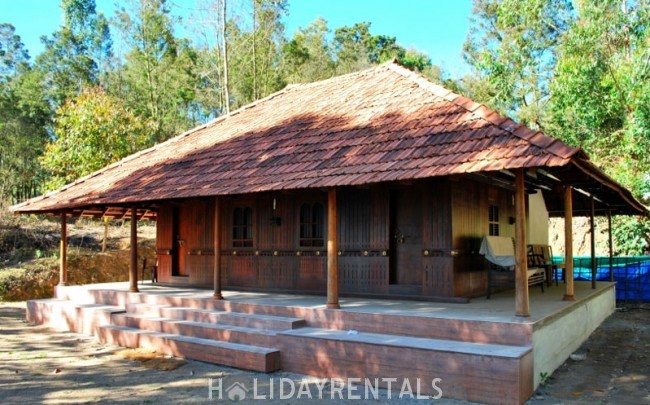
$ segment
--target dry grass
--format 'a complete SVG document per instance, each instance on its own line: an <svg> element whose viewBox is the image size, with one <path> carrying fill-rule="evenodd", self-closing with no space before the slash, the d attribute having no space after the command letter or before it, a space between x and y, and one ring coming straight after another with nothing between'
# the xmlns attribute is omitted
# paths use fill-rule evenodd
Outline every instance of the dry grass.
<svg viewBox="0 0 650 405"><path fill-rule="evenodd" d="M115 352L115 354L121 357L141 362L143 367L163 371L171 371L183 366L183 365L187 364L187 361L162 354L150 349L142 348L138 348L134 349L126 349Z"/></svg>

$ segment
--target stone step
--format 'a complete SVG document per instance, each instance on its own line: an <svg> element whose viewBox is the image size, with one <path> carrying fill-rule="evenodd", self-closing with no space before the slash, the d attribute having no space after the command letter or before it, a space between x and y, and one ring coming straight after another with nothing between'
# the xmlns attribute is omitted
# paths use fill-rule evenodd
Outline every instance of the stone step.
<svg viewBox="0 0 650 405"><path fill-rule="evenodd" d="M152 349L160 353L248 370L263 372L272 372L280 369L280 351L275 349L199 338L159 332L149 331L121 326L107 325L99 328L99 339L104 343L113 344L125 347L134 348L142 347Z"/></svg>
<svg viewBox="0 0 650 405"><path fill-rule="evenodd" d="M116 326L121 326L157 332L187 336L255 346L268 347L274 346L276 331L265 330L231 325L189 321L170 318L151 317L147 315L131 314L117 314L112 317L112 324Z"/></svg>
<svg viewBox="0 0 650 405"><path fill-rule="evenodd" d="M303 327L305 323L304 319L266 315L253 314L225 311L218 311L203 309L145 304L127 304L126 308L126 312L130 314L145 315L153 317L167 318L204 323L222 324L267 330L279 331Z"/></svg>

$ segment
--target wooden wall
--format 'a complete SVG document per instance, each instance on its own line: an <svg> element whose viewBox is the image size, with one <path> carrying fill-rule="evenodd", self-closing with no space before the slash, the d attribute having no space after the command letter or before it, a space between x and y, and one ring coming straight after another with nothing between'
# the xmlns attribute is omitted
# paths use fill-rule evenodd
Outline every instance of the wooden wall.
<svg viewBox="0 0 650 405"><path fill-rule="evenodd" d="M454 296L461 296L468 297L485 294L487 287L487 261L478 253L482 238L489 233L488 225L489 205L497 205L499 209L499 221L500 235L514 237L514 225L509 223L509 217L514 217L514 207L512 201L512 192L506 189L460 178L451 180L452 216L452 250L454 257L453 265L454 281Z"/></svg>
<svg viewBox="0 0 650 405"><path fill-rule="evenodd" d="M391 256L396 248L391 221L391 195L402 193L417 200L422 208L417 219L421 232L417 239L418 245L409 262L416 280L422 280L416 294L432 297L466 297L484 293L487 287L485 261L478 254L481 238L488 233L488 206L492 202L504 208L500 214L502 235L511 235L515 228L508 223L508 217L514 215L509 191L464 179L445 178L400 184L385 184L366 187L346 187L338 189L339 223L339 280L341 293L375 294L384 296L404 294L391 283ZM299 238L300 206L304 203L320 203L326 208L326 192L322 190L264 193L249 196L222 197L221 224L223 287L263 290L315 292L326 292L326 246L301 247ZM162 204L158 213L158 229L159 281L211 287L213 276L213 241L214 199L208 198ZM251 247L233 247L232 213L236 207L253 209L253 242ZM176 211L180 217L179 232L184 240L186 276L173 276L171 254L177 238L172 231L172 213ZM323 218L324 241L327 239L327 218Z"/></svg>

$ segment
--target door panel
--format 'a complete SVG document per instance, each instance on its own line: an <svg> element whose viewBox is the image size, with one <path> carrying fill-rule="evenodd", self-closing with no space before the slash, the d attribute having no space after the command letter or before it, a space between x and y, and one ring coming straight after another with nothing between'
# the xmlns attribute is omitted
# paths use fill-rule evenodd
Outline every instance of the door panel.
<svg viewBox="0 0 650 405"><path fill-rule="evenodd" d="M422 242L422 217L421 192L414 188L395 190L391 194L391 250L393 257L391 263L391 284L410 285L422 285L422 260L421 256Z"/></svg>
<svg viewBox="0 0 650 405"><path fill-rule="evenodd" d="M182 221L187 219L183 215L183 210L181 206L177 206L172 208L172 233L173 237L172 246L172 276L187 276L186 260L187 250L186 235L183 234L183 230Z"/></svg>

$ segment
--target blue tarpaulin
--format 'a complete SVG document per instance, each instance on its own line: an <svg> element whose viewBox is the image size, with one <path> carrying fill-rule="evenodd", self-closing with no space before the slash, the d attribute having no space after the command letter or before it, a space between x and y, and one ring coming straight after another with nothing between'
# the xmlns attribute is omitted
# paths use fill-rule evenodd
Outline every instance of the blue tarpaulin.
<svg viewBox="0 0 650 405"><path fill-rule="evenodd" d="M612 264L613 276L614 281L617 282L616 289L616 299L626 301L650 301L650 256L637 256L635 257L615 257ZM579 281L592 281L591 257L574 257L574 280ZM610 281L610 270L609 257L596 257L597 270L596 277L596 281ZM563 258L556 258L557 262L563 261Z"/></svg>

